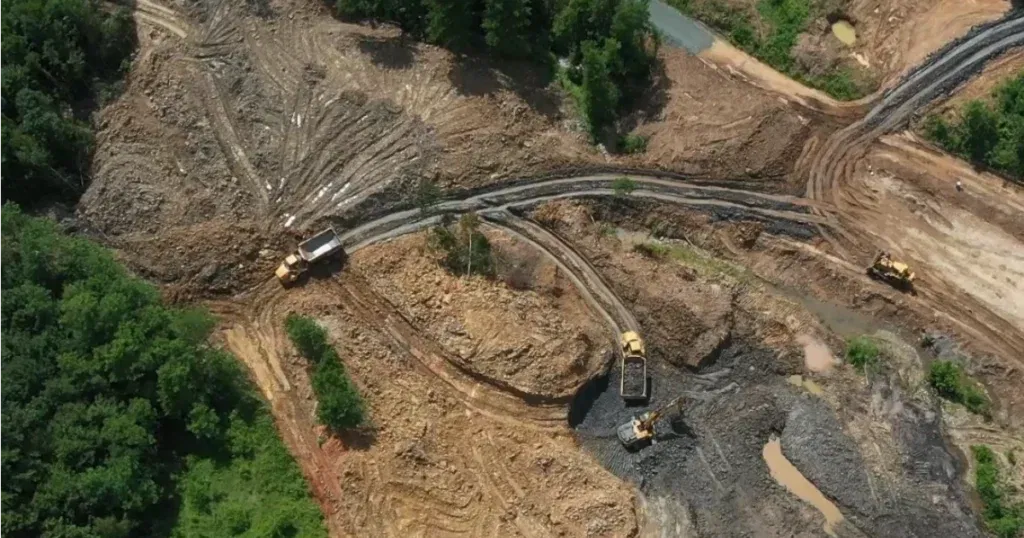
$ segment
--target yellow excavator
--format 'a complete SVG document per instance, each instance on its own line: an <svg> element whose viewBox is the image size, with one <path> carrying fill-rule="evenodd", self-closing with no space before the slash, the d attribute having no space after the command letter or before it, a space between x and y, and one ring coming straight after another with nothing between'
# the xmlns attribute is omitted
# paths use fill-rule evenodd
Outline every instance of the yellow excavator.
<svg viewBox="0 0 1024 538"><path fill-rule="evenodd" d="M617 428L617 435L621 443L628 449L638 448L653 440L655 432L655 422L667 413L677 410L681 407L684 396L679 396L667 404L653 411L648 411Z"/></svg>
<svg viewBox="0 0 1024 538"><path fill-rule="evenodd" d="M886 282L899 289L903 289L913 291L913 283L916 277L915 273L911 270L907 264L896 261L892 259L888 252L879 252L876 256L871 266L867 270L867 274L871 277Z"/></svg>

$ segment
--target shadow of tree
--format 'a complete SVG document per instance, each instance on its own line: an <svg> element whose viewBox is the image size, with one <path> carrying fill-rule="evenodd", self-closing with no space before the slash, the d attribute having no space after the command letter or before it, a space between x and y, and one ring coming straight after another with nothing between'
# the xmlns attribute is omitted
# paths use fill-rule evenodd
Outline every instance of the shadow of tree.
<svg viewBox="0 0 1024 538"><path fill-rule="evenodd" d="M365 451L372 447L376 440L376 430L372 427L361 427L336 433L337 438L343 443L346 448L361 451Z"/></svg>
<svg viewBox="0 0 1024 538"><path fill-rule="evenodd" d="M655 59L652 69L649 85L645 88L634 88L633 92L636 97L630 102L623 103L630 110L621 119L618 126L619 132L624 133L630 132L637 128L640 124L659 121L668 101L668 92L671 82L666 72L664 62L660 56Z"/></svg>
<svg viewBox="0 0 1024 538"><path fill-rule="evenodd" d="M501 91L510 91L522 99L535 111L551 120L560 117L559 97L552 85L554 71L552 67L540 64L523 61L496 60L478 54L459 56L449 71L448 78L459 94L467 96L486 96L493 95Z"/></svg>
<svg viewBox="0 0 1024 538"><path fill-rule="evenodd" d="M406 69L411 67L415 60L414 41L403 34L395 37L382 38L366 36L361 36L358 43L359 50L368 56L373 64L379 67L391 69Z"/></svg>

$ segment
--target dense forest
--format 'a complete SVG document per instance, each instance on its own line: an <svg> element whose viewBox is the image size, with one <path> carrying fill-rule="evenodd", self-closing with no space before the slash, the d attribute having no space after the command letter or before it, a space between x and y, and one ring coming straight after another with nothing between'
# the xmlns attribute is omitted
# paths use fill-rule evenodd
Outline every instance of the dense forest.
<svg viewBox="0 0 1024 538"><path fill-rule="evenodd" d="M976 164L988 167L1018 181L1024 181L1024 71L1000 85L994 90L990 101L974 100L968 102L949 119L939 115L930 116L925 123L925 132L927 136L945 149Z"/></svg>
<svg viewBox="0 0 1024 538"><path fill-rule="evenodd" d="M414 37L460 52L487 51L501 58L528 60L553 66L562 65L560 79L573 98L591 133L596 138L612 126L619 112L628 107L649 84L658 42L649 20L647 0L336 0L335 8L342 17L358 19L365 18L392 22Z"/></svg>
<svg viewBox="0 0 1024 538"><path fill-rule="evenodd" d="M29 217L11 203L2 209L2 411L2 533L4 537L245 536L325 536L320 512L309 496L303 477L278 438L264 403L256 396L236 359L206 343L214 322L206 312L164 307L155 288L127 274L106 250L84 239L63 236L49 220Z"/></svg>
<svg viewBox="0 0 1024 538"><path fill-rule="evenodd" d="M41 199L76 199L88 183L88 167L93 147L93 137L89 116L100 101L117 89L123 71L135 47L135 27L128 8L114 10L96 0L6 0L0 6L2 13L2 137L3 199L29 205Z"/></svg>

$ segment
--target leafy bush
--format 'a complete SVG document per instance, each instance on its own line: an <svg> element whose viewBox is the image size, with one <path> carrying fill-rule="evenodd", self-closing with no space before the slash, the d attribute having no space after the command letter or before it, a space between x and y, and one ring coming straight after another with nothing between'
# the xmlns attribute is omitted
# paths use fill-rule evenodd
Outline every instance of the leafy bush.
<svg viewBox="0 0 1024 538"><path fill-rule="evenodd" d="M437 184L424 178L419 181L414 192L414 200L421 213L427 213L440 201L441 195L441 189Z"/></svg>
<svg viewBox="0 0 1024 538"><path fill-rule="evenodd" d="M977 414L986 415L989 410L990 402L976 381L970 378L959 363L945 360L936 360L929 367L928 381L940 396L948 400L964 405L970 411Z"/></svg>
<svg viewBox="0 0 1024 538"><path fill-rule="evenodd" d="M667 245L656 243L638 243L633 246L633 251L652 259L663 260L668 256L671 250Z"/></svg>
<svg viewBox="0 0 1024 538"><path fill-rule="evenodd" d="M612 182L612 188L616 196L627 196L633 192L637 187L637 183L629 177L624 176L616 179Z"/></svg>
<svg viewBox="0 0 1024 538"><path fill-rule="evenodd" d="M846 360L859 370L877 364L880 353L876 343L870 338L865 336L862 336L851 339L847 344L846 353Z"/></svg>
<svg viewBox="0 0 1024 538"><path fill-rule="evenodd" d="M327 332L311 318L291 313L286 319L286 331L299 352L312 363L311 383L318 402L317 415L320 422L335 431L340 431L361 425L364 420L364 404L355 385L348 376L336 351L329 343Z"/></svg>
<svg viewBox="0 0 1024 538"><path fill-rule="evenodd" d="M135 48L134 22L127 8L113 10L97 0L10 0L2 3L2 95L2 123L3 199L31 205L45 198L75 197L84 189L93 143L88 117L108 88L119 82L122 69Z"/></svg>
<svg viewBox="0 0 1024 538"><path fill-rule="evenodd" d="M1001 538L1017 538L1024 529L1024 504L1019 502L1011 504L1010 498L1011 490L1001 481L998 463L992 450L987 445L972 445L971 449L976 465L975 475L976 483L976 488L983 504L983 516L988 527L997 536Z"/></svg>
<svg viewBox="0 0 1024 538"><path fill-rule="evenodd" d="M621 148L624 153L631 154L636 154L646 152L648 141L647 137L638 134L630 133L623 137L621 144Z"/></svg>
<svg viewBox="0 0 1024 538"><path fill-rule="evenodd" d="M195 310L177 310L164 307L155 288L127 274L107 251L85 240L63 236L50 221L25 216L18 207L8 203L2 210L2 374L3 536L160 536L168 533L194 536L192 523L211 529L210 537L232 534L208 513L218 513L232 501L215 493L213 483L200 479L207 469L236 484L235 499L258 496L270 506L290 506L296 510L279 514L279 522L323 536L320 517L295 466L276 437L262 402L257 398L235 359L205 343L214 323L207 313ZM236 516L238 526L258 524L261 516L250 511ZM176 521L175 488L181 492L181 517ZM257 482L243 476L254 471L268 471ZM203 515L189 510L192 504L202 505Z"/></svg>
<svg viewBox="0 0 1024 538"><path fill-rule="evenodd" d="M995 89L991 104L978 100L969 101L950 122L938 115L929 116L924 124L925 135L947 150L975 163L988 166L1018 181L1024 180L1024 73L1020 73Z"/></svg>
<svg viewBox="0 0 1024 538"><path fill-rule="evenodd" d="M485 235L478 231L479 219L475 214L469 213L462 216L457 223L443 223L432 229L431 245L435 249L441 251L445 254L441 264L451 273L467 275L476 274L489 277L494 276L495 272L490 242Z"/></svg>

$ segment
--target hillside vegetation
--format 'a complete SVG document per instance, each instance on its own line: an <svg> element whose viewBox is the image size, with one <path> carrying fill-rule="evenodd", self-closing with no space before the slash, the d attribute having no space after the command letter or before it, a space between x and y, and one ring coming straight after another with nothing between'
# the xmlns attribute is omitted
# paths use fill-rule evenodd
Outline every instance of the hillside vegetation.
<svg viewBox="0 0 1024 538"><path fill-rule="evenodd" d="M706 23L727 37L733 44L779 71L809 86L819 89L840 100L853 100L864 96L874 89L874 85L868 81L859 81L853 69L841 65L830 68L823 74L812 74L798 64L793 55L793 49L797 45L800 34L806 31L809 23L816 18L824 15L825 3L814 0L758 0L754 9L744 9L719 0L667 0L683 13Z"/></svg>
<svg viewBox="0 0 1024 538"><path fill-rule="evenodd" d="M1024 73L1020 73L1015 77L1006 81L995 89L989 101L975 100L969 101L949 118L938 115L929 116L925 123L926 136L947 150L976 164L989 167L1018 181L1024 181Z"/></svg>
<svg viewBox="0 0 1024 538"><path fill-rule="evenodd" d="M113 9L97 0L7 0L2 3L2 133L3 199L30 205L42 199L74 199L87 187L89 163L94 144L89 115L103 98L117 89L122 74L135 47L135 27L128 8Z"/></svg>
<svg viewBox="0 0 1024 538"><path fill-rule="evenodd" d="M3 537L249 536L325 536L320 512L310 497L302 475L280 441L263 402L257 398L236 360L206 343L214 322L205 312L165 308L155 288L127 274L105 250L86 240L62 236L50 221L28 217L10 203L2 210L2 449Z"/></svg>
<svg viewBox="0 0 1024 538"><path fill-rule="evenodd" d="M648 0L568 0L557 2L542 0L417 0L398 2L391 0L336 0L335 7L341 16L349 18L368 18L392 22L414 37L460 52L486 51L500 58L527 60L554 66L556 57L565 59L562 82L572 96L592 135L596 138L614 123L618 113L625 108L647 87L654 63L657 42L648 17Z"/></svg>

